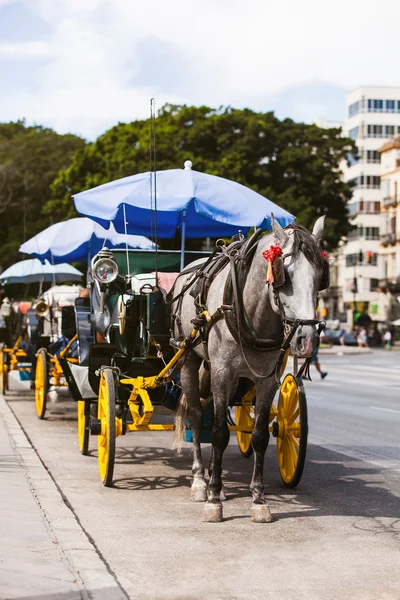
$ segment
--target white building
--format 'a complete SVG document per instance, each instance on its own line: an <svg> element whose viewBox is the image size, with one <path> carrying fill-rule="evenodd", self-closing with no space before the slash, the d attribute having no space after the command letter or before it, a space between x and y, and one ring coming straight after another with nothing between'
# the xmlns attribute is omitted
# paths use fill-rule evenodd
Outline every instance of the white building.
<svg viewBox="0 0 400 600"><path fill-rule="evenodd" d="M384 218L381 214L381 198L380 181L381 169L379 148L392 138L400 134L400 87L385 87L370 86L357 88L347 95L347 113L343 128L345 134L354 140L358 148L358 157L351 157L351 166L344 168L344 178L353 184L353 197L349 204L351 222L356 228L349 234L348 241L343 250L339 272L339 285L343 289L343 309L354 309L354 299L356 299L356 309L368 312L372 319L378 320L379 281L380 277L378 262ZM354 277L357 281L357 291L354 295Z"/></svg>
<svg viewBox="0 0 400 600"><path fill-rule="evenodd" d="M378 312L379 320L390 322L400 318L400 192L400 136L397 136L384 144L379 150L381 157L381 242L379 261L379 302Z"/></svg>

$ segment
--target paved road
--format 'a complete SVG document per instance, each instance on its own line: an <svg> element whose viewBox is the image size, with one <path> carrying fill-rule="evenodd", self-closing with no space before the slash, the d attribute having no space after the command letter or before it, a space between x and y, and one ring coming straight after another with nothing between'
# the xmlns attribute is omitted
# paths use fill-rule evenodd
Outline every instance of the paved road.
<svg viewBox="0 0 400 600"><path fill-rule="evenodd" d="M192 503L189 498L190 472L190 448L186 449L182 457L176 457L170 449L172 439L168 433L132 433L119 440L114 489L103 488L98 480L95 443L90 457L80 457L77 447L74 404L67 402L54 404L47 420L41 423L35 416L32 398L20 394L9 397L9 403L49 471L97 548L131 598L222 599L274 598L279 594L287 600L362 600L400 600L400 449L400 393L399 353L361 356L320 358L329 374L326 380L307 383L311 440L306 468L301 484L295 491L282 488L272 445L268 450L266 476L268 493L276 520L273 524L259 525L251 523L248 486L252 462L240 457L233 436L226 454L225 477L228 498L224 509L225 521L220 524L202 523L202 504Z"/></svg>

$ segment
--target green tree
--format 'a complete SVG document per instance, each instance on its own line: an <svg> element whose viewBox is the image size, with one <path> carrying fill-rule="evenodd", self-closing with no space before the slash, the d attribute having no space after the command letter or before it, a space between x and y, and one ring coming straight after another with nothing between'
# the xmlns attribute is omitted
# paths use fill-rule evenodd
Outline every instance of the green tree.
<svg viewBox="0 0 400 600"><path fill-rule="evenodd" d="M327 218L325 238L328 249L336 247L341 237L347 234L349 228L347 202L351 195L351 188L341 180L340 164L352 152L357 152L351 139L342 137L340 129L322 129L314 125L296 123L289 119L279 121L272 112L257 113L248 109L240 110L229 108L216 110L205 106L199 107L165 105L161 110L157 119L157 169L183 167L184 160L191 159L195 169L235 180L254 189L295 214L299 223L311 228L318 215L325 214ZM58 220L76 215L71 198L72 194L118 178L149 170L150 134L149 119L115 126L94 142L79 149L68 168L62 171L53 183L51 199L43 210Z"/></svg>
<svg viewBox="0 0 400 600"><path fill-rule="evenodd" d="M75 152L86 144L83 139L73 135L60 135L50 129L37 126L27 127L23 121L0 124L0 213L2 224L0 243L1 258L0 263L3 269L24 257L17 251L21 243L54 222L51 211L43 212L43 207L51 198L51 184L59 173L69 165Z"/></svg>

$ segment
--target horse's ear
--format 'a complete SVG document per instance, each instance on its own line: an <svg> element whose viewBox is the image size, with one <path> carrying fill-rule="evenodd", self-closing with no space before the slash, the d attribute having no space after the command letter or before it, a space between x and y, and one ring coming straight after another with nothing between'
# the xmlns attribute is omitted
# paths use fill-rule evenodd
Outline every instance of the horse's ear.
<svg viewBox="0 0 400 600"><path fill-rule="evenodd" d="M275 218L273 214L271 214L272 228L273 233L277 242L280 247L283 247L287 239L287 234Z"/></svg>
<svg viewBox="0 0 400 600"><path fill-rule="evenodd" d="M313 228L312 234L315 238L317 244L319 245L321 241L323 233L325 216L320 216L316 221Z"/></svg>

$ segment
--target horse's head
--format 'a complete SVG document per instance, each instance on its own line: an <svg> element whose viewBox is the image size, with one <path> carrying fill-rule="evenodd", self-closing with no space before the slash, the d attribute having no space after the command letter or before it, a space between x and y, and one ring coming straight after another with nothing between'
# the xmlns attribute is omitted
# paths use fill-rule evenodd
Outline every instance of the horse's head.
<svg viewBox="0 0 400 600"><path fill-rule="evenodd" d="M284 230L274 218L272 219L274 242L282 251L282 255L272 262L273 282L269 284L270 299L273 310L289 321L297 319L306 321L315 319L318 291L329 286L329 265L321 252L320 243L322 237L324 225L324 217L319 217L315 223L312 234L306 229L297 225L289 225ZM298 327L291 341L292 353L303 358L311 355L317 343L317 335L316 326L312 324L303 324Z"/></svg>

